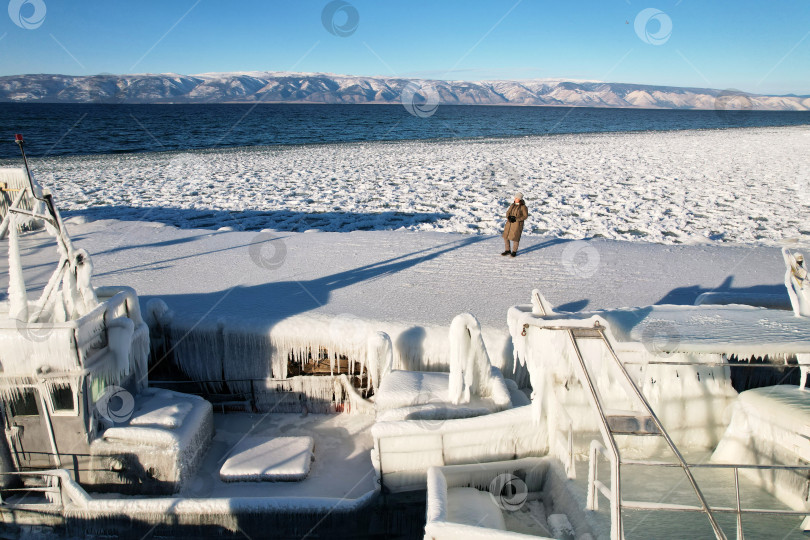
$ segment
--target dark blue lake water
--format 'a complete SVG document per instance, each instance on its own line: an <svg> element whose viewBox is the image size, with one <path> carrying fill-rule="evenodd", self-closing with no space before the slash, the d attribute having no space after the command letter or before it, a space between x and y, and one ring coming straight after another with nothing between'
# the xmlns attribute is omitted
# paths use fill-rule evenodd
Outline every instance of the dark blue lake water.
<svg viewBox="0 0 810 540"><path fill-rule="evenodd" d="M33 157L102 153L118 153L246 146L394 140L493 137L513 137L559 133L615 132L647 130L672 130L772 126L810 125L810 112L747 111L743 112L545 107L453 106L441 105L431 117L423 118L411 115L400 105L235 104L153 105L51 104L0 104L0 159L19 156L13 133L23 133L27 142L27 152Z"/></svg>

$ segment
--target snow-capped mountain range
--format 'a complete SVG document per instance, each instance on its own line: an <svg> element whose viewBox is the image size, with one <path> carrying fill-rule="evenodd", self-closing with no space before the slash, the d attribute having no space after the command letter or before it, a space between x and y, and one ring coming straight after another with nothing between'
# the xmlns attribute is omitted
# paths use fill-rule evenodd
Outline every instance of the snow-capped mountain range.
<svg viewBox="0 0 810 540"><path fill-rule="evenodd" d="M154 74L75 76L39 74L0 77L0 102L127 103L279 103L401 103L404 96L418 104L582 106L587 107L690 109L741 109L810 111L810 96L745 94L734 90L725 90L555 79L464 81L453 81L355 76L315 73L269 72L232 72L190 75Z"/></svg>

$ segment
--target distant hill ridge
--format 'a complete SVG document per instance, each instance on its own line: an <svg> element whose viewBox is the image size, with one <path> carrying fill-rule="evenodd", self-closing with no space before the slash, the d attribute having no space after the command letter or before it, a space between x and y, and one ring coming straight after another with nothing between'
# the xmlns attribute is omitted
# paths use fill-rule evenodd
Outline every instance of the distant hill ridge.
<svg viewBox="0 0 810 540"><path fill-rule="evenodd" d="M742 109L804 111L810 110L810 96L748 94L726 90L556 79L502 80L468 82L308 73L273 72L234 72L190 75L172 74L151 74L76 76L37 74L0 77L0 102L97 103L322 103L349 104L372 103L401 103L403 94L417 103L463 105L523 105L679 109Z"/></svg>

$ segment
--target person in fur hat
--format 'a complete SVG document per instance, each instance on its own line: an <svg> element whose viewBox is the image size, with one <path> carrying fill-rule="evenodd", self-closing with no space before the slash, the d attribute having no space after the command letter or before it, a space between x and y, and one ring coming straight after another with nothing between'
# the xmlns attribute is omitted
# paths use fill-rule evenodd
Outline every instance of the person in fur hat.
<svg viewBox="0 0 810 540"><path fill-rule="evenodd" d="M518 247L524 224L528 216L528 210L523 199L523 193L516 193L514 201L509 207L506 214L507 219L502 236L505 242L505 250L501 255L505 256L510 254L513 258L517 255ZM512 244L510 247L510 240Z"/></svg>

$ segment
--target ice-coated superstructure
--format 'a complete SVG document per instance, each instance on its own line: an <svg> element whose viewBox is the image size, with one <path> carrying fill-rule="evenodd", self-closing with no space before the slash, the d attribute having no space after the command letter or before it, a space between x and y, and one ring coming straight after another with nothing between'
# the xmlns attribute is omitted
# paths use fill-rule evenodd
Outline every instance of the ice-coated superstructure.
<svg viewBox="0 0 810 540"><path fill-rule="evenodd" d="M93 268L89 253L74 246L49 193L30 179L6 211L0 231L9 235L9 299L0 303L0 410L4 431L3 449L12 463L3 465L19 472L52 467L67 469L74 478L92 489L146 493L171 493L180 489L197 467L211 437L211 405L193 396L172 395L169 403L158 404L159 397L148 389L149 330L141 315L138 298L133 288L92 286ZM24 279L19 240L24 220L44 223L44 228L56 240L57 264L38 299L32 300ZM26 197L32 201L25 209L21 203ZM149 409L144 417L138 412Z"/></svg>
<svg viewBox="0 0 810 540"><path fill-rule="evenodd" d="M16 168L2 167L0 171L0 221L9 215L9 208L15 206L36 215L46 215L46 208L42 201L32 196L28 189L32 184L38 196L42 196L42 188L33 178L29 179L24 168ZM44 226L43 221L30 215L16 215L15 224L19 232L39 229ZM5 236L11 221L0 224L0 240Z"/></svg>
<svg viewBox="0 0 810 540"><path fill-rule="evenodd" d="M718 443L729 420L724 412L738 396L732 385L728 360L732 355L744 359L768 356L774 363L786 365L787 360L810 351L810 326L806 319L796 318L786 311L734 305L670 306L665 305L586 312L537 314L533 304L511 308L508 317L518 362L525 362L531 375L535 394L533 401L538 410L563 407L575 421L575 431L596 430L595 416L574 412L587 407L576 376L573 348L565 332L553 330L560 327L590 327L599 322L638 387L656 410L677 443L711 449ZM583 343L583 351L599 381L600 394L616 409L628 408L626 385L607 360L608 349L600 342Z"/></svg>
<svg viewBox="0 0 810 540"><path fill-rule="evenodd" d="M728 363L763 357L785 368L807 359L810 346L802 299L807 287L802 257L791 251L786 281L796 313L729 304L729 297L704 297L700 306L653 306L574 313L558 312L536 291L530 304L509 310L507 339L464 312L444 328L299 311L287 316L243 309L209 318L174 312L161 299L150 299L142 319L137 295L129 288L94 288L89 253L74 248L54 208L45 203L43 219L59 245L58 268L37 300L31 299L22 274L20 225L9 217L9 300L0 309L0 388L6 432L17 468L60 468L36 476L46 480L51 512L95 522L140 522L168 527L210 525L212 534L246 529L303 537L325 520L335 522L330 534L370 533L365 519L397 497L417 497L428 486L428 538L622 538L622 508L668 510L656 500L637 501L633 490L621 491L620 469L673 449L678 460L652 464L688 473L688 459L700 454L702 467L729 467L747 490L754 486L802 511L807 510L806 435L805 392L796 388L753 389L738 395ZM223 413L240 403L246 412L214 416L212 404L202 398L147 385L148 367L158 368L163 360L188 381L153 380L165 386L179 382L219 401ZM648 477L624 471L626 486L646 482L641 492L652 495ZM44 462L35 463L33 448L44 448ZM159 360L147 367L149 350L160 351ZM608 497L610 510L599 509L599 499ZM757 468L766 462L795 468ZM239 394L251 400L228 401Z"/></svg>
<svg viewBox="0 0 810 540"><path fill-rule="evenodd" d="M798 386L772 386L737 392L731 378L732 366L786 369L800 365L804 373L810 348L810 322L788 311L740 305L653 306L571 313L557 312L538 291L533 291L531 304L510 308L508 320L517 362L526 364L532 381L534 414L548 426L549 453L566 463L571 454L588 454L587 509L597 510L600 496L608 497L610 505L610 538L624 538L622 510L703 512L717 538L725 538L723 522L717 516L736 511L726 503L710 502L703 493L733 477L739 515L779 513L786 519L799 519L809 510L807 473L810 469L810 450L804 442L808 394L803 375ZM648 490L622 491L626 487L669 467L683 472L687 481L675 485L696 495L698 504L672 504L649 500ZM610 463L610 479L600 477L597 469L602 458ZM690 461L686 456L706 454L713 451L711 463ZM739 517L736 527L742 535L743 524ZM759 379L754 376L745 379L752 385ZM712 477L708 485L696 479ZM743 477L752 484L741 487Z"/></svg>
<svg viewBox="0 0 810 540"><path fill-rule="evenodd" d="M741 393L732 410L731 420L724 436L712 455L712 461L718 463L743 463L755 465L775 464L790 467L807 466L810 462L810 392L792 385L780 385L748 390ZM741 473L762 486L796 510L810 510L808 471L799 469L742 469Z"/></svg>
<svg viewBox="0 0 810 540"><path fill-rule="evenodd" d="M456 464L489 462L545 454L548 446L544 423L533 417L528 399L514 381L504 378L499 369L491 365L477 320L471 314L459 314L451 323L448 338L450 342L450 373L393 370L383 381L375 398L377 421L371 430L374 440L372 461L385 489L394 492L424 489L427 467Z"/></svg>
<svg viewBox="0 0 810 540"><path fill-rule="evenodd" d="M194 319L175 313L161 301L152 299L147 306L145 315L154 338L165 342L174 362L189 379L209 385L213 390L219 390L223 382L243 392L250 388L246 380L288 381L300 374L318 373L319 378L345 376L353 381L353 385L365 395L375 392L388 370L450 372L451 353L448 327L431 325L417 326L387 321L377 321L351 316L327 316L316 314L295 315L281 320L225 317L214 321ZM479 333L488 351L510 351L489 357L491 363L522 385L525 381L525 369L515 370L508 333L483 329ZM318 403L323 392L311 398ZM341 399L336 405L342 406L349 401Z"/></svg>

